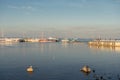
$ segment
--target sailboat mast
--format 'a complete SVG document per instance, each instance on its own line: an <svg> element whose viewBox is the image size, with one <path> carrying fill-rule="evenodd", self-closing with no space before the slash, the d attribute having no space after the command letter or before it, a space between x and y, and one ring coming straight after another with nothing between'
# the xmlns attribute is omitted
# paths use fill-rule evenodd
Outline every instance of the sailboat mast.
<svg viewBox="0 0 120 80"><path fill-rule="evenodd" d="M44 32L42 32L41 40L42 39L44 39Z"/></svg>

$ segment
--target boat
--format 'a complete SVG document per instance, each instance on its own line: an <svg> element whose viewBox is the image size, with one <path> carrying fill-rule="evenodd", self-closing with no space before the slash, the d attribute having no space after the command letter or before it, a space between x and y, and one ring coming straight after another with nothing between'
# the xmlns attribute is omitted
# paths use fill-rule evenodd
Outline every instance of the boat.
<svg viewBox="0 0 120 80"><path fill-rule="evenodd" d="M39 42L53 42L45 38L44 39L40 39Z"/></svg>
<svg viewBox="0 0 120 80"><path fill-rule="evenodd" d="M62 39L61 42L64 43L68 43L69 41L69 39Z"/></svg>

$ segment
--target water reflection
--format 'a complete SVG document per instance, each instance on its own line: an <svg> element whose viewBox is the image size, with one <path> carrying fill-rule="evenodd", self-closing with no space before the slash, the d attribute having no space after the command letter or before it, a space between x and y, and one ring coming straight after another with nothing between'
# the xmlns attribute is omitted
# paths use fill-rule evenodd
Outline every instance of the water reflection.
<svg viewBox="0 0 120 80"><path fill-rule="evenodd" d="M52 47L54 47L54 44L50 43L38 43L40 45L38 45L40 49L40 52L43 53L46 51L52 51ZM45 45L47 44L47 46Z"/></svg>
<svg viewBox="0 0 120 80"><path fill-rule="evenodd" d="M115 55L111 54L108 53L110 52L102 51L98 51L98 53L103 53L101 54L103 55L99 54L94 55L87 45L82 43L18 43L15 45L11 45L15 47L6 47L0 48L0 80L8 80L23 80L21 79L28 80L104 80L102 79L110 80L118 80L116 74L117 76L119 72L120 62L120 54ZM83 73L78 69L84 65L88 65L90 66L92 71L91 72L90 74ZM34 67L34 72L32 73L26 72L26 66L28 66L29 65L33 65ZM90 46L90 48L95 49L101 49L106 50L106 49L110 50L110 48L106 47L103 48L102 46L100 47L94 46ZM113 46L113 51L114 49L116 50L118 48L114 48ZM106 77L110 75L109 79ZM107 74L109 73L113 74L111 75ZM111 51L111 53L115 53L113 52ZM119 47L118 50L120 50ZM119 75L118 78L120 78Z"/></svg>
<svg viewBox="0 0 120 80"><path fill-rule="evenodd" d="M32 72L26 72L30 75L32 75L34 73Z"/></svg>
<svg viewBox="0 0 120 80"><path fill-rule="evenodd" d="M44 53L44 44L42 42L40 45L40 52L43 53Z"/></svg>
<svg viewBox="0 0 120 80"><path fill-rule="evenodd" d="M7 47L12 46L17 43L7 42L0 42L0 47L9 46Z"/></svg>
<svg viewBox="0 0 120 80"><path fill-rule="evenodd" d="M94 45L90 45L88 46L92 49L98 50L99 48L99 50L108 51L113 51L120 52L120 47L110 46L98 46Z"/></svg>
<svg viewBox="0 0 120 80"><path fill-rule="evenodd" d="M62 43L62 46L65 48L67 48L69 43Z"/></svg>
<svg viewBox="0 0 120 80"><path fill-rule="evenodd" d="M83 71L80 71L86 76L87 76L91 73L87 73Z"/></svg>

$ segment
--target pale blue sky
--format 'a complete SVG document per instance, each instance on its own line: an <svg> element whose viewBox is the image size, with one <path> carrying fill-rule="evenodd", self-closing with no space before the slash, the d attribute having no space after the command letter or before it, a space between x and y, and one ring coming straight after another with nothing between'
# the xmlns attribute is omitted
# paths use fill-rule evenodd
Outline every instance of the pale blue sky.
<svg viewBox="0 0 120 80"><path fill-rule="evenodd" d="M5 36L15 36L23 34L23 33L30 36L30 35L34 36L35 35L40 35L41 32L43 32L48 36L53 36L62 37L60 36L67 37L79 37L88 38L86 37L93 38L101 36L99 37L115 38L119 37L120 39L120 0L0 0L0 27L3 32L7 35Z"/></svg>

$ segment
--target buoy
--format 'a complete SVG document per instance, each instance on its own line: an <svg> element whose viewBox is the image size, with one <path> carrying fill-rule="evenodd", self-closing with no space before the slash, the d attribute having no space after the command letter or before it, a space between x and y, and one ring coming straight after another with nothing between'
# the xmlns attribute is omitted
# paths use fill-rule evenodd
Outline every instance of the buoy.
<svg viewBox="0 0 120 80"><path fill-rule="evenodd" d="M91 72L91 68L90 70L89 66L85 66L80 70L86 73L90 73Z"/></svg>
<svg viewBox="0 0 120 80"><path fill-rule="evenodd" d="M28 72L33 72L33 70L32 66L29 66L27 69Z"/></svg>

